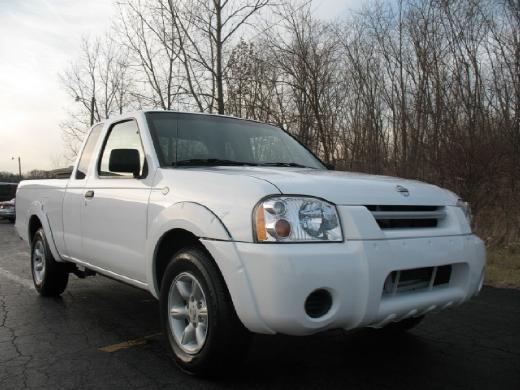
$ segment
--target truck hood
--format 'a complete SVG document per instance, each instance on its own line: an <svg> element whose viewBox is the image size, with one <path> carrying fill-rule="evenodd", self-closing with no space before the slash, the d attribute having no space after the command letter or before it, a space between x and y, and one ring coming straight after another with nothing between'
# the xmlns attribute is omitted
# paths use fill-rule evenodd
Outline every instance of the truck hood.
<svg viewBox="0 0 520 390"><path fill-rule="evenodd" d="M247 176L263 180L273 184L282 194L304 195L322 198L338 205L434 205L438 206L449 205L455 205L458 199L456 195L437 186L417 181L385 176L373 175L349 172L295 168L234 167L204 167L203 170L221 174ZM198 170L202 168L190 168Z"/></svg>

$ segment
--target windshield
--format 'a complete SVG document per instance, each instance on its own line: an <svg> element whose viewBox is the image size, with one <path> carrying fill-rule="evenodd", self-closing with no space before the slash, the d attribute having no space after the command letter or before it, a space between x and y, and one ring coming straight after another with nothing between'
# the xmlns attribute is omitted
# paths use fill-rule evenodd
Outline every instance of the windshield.
<svg viewBox="0 0 520 390"><path fill-rule="evenodd" d="M306 167L318 169L324 169L323 164L311 153L288 134L276 127L251 121L222 117L194 114L189 114L165 112L151 112L146 114L149 126L160 161L162 166L232 165L272 166L291 167Z"/></svg>

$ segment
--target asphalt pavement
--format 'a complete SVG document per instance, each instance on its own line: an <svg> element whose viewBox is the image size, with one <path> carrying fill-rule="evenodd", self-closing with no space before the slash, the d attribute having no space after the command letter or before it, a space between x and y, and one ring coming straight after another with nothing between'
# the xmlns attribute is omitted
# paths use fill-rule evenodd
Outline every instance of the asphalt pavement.
<svg viewBox="0 0 520 390"><path fill-rule="evenodd" d="M67 291L58 299L40 298L32 288L28 248L16 235L13 225L0 220L0 389L175 389L240 388L445 389L520 389L520 290L485 287L479 297L459 307L428 317L417 328L402 336L387 337L375 331L365 330L347 334L338 330L308 337L255 336L248 356L241 366L234 369L235 374L224 380L210 381L187 376L174 365L160 330L158 304L148 293L100 276L81 280L72 275Z"/></svg>

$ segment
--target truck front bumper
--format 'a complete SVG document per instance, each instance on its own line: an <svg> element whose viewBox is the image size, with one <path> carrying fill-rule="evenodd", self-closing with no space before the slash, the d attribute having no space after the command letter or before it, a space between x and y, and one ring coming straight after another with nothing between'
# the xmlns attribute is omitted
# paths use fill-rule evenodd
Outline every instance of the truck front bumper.
<svg viewBox="0 0 520 390"><path fill-rule="evenodd" d="M280 333L294 335L304 335L335 328L351 329L365 326L380 327L392 321L397 321L461 304L478 293L483 284L485 261L485 250L483 242L473 234L439 237L375 240L351 240L339 243L264 244L202 240L221 268L238 315L245 326L252 331L262 333ZM407 289L388 291L388 281L400 271L429 268L431 273L446 265L451 266L451 273L447 282L436 285L432 282ZM324 315L314 318L310 316L305 304L308 296L316 290L324 290L330 294L332 304Z"/></svg>

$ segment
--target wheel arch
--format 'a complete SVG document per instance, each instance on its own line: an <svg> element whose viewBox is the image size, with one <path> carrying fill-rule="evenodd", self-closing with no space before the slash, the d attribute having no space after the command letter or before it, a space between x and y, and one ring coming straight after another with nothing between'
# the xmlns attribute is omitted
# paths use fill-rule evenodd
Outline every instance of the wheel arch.
<svg viewBox="0 0 520 390"><path fill-rule="evenodd" d="M161 283L164 273L174 254L183 248L191 246L198 246L204 249L204 247L199 240L199 238L189 231L181 228L174 228L163 235L157 244L154 252L153 271L153 283L158 296L160 292Z"/></svg>
<svg viewBox="0 0 520 390"><path fill-rule="evenodd" d="M38 204L33 204L28 214L29 216L26 229L27 233L27 241L31 247L34 235L39 228L43 228L47 242L47 243L55 260L59 262L62 261L59 253L56 247L51 227L47 216L42 209Z"/></svg>
<svg viewBox="0 0 520 390"><path fill-rule="evenodd" d="M149 264L147 268L147 277L150 291L155 297L159 296L160 285L162 274L173 254L184 247L192 245L198 245L207 251L200 239L209 239L227 241L233 240L231 235L218 216L205 206L192 202L179 202L161 211L149 224L150 229L147 247L147 257ZM221 270L217 263L217 267L222 274Z"/></svg>
<svg viewBox="0 0 520 390"><path fill-rule="evenodd" d="M33 214L29 219L28 226L28 240L30 244L31 245L32 245L32 241L35 234L39 228L43 227L42 223L39 217L38 216Z"/></svg>
<svg viewBox="0 0 520 390"><path fill-rule="evenodd" d="M168 252L161 252L162 248L175 238L184 239L186 245L200 245L209 255L223 279L234 306L235 311L241 321L249 330L269 334L274 333L265 323L259 314L254 296L240 256L235 246L234 240L221 219L205 206L196 203L185 202L174 204L169 208L165 209L149 222L149 233L147 243L147 258L149 262L147 273L148 289L154 297L159 298L160 294L159 278L156 271L166 267L174 253L172 249ZM165 263L158 262L158 254L163 255L167 253ZM183 245L173 247L181 249Z"/></svg>

